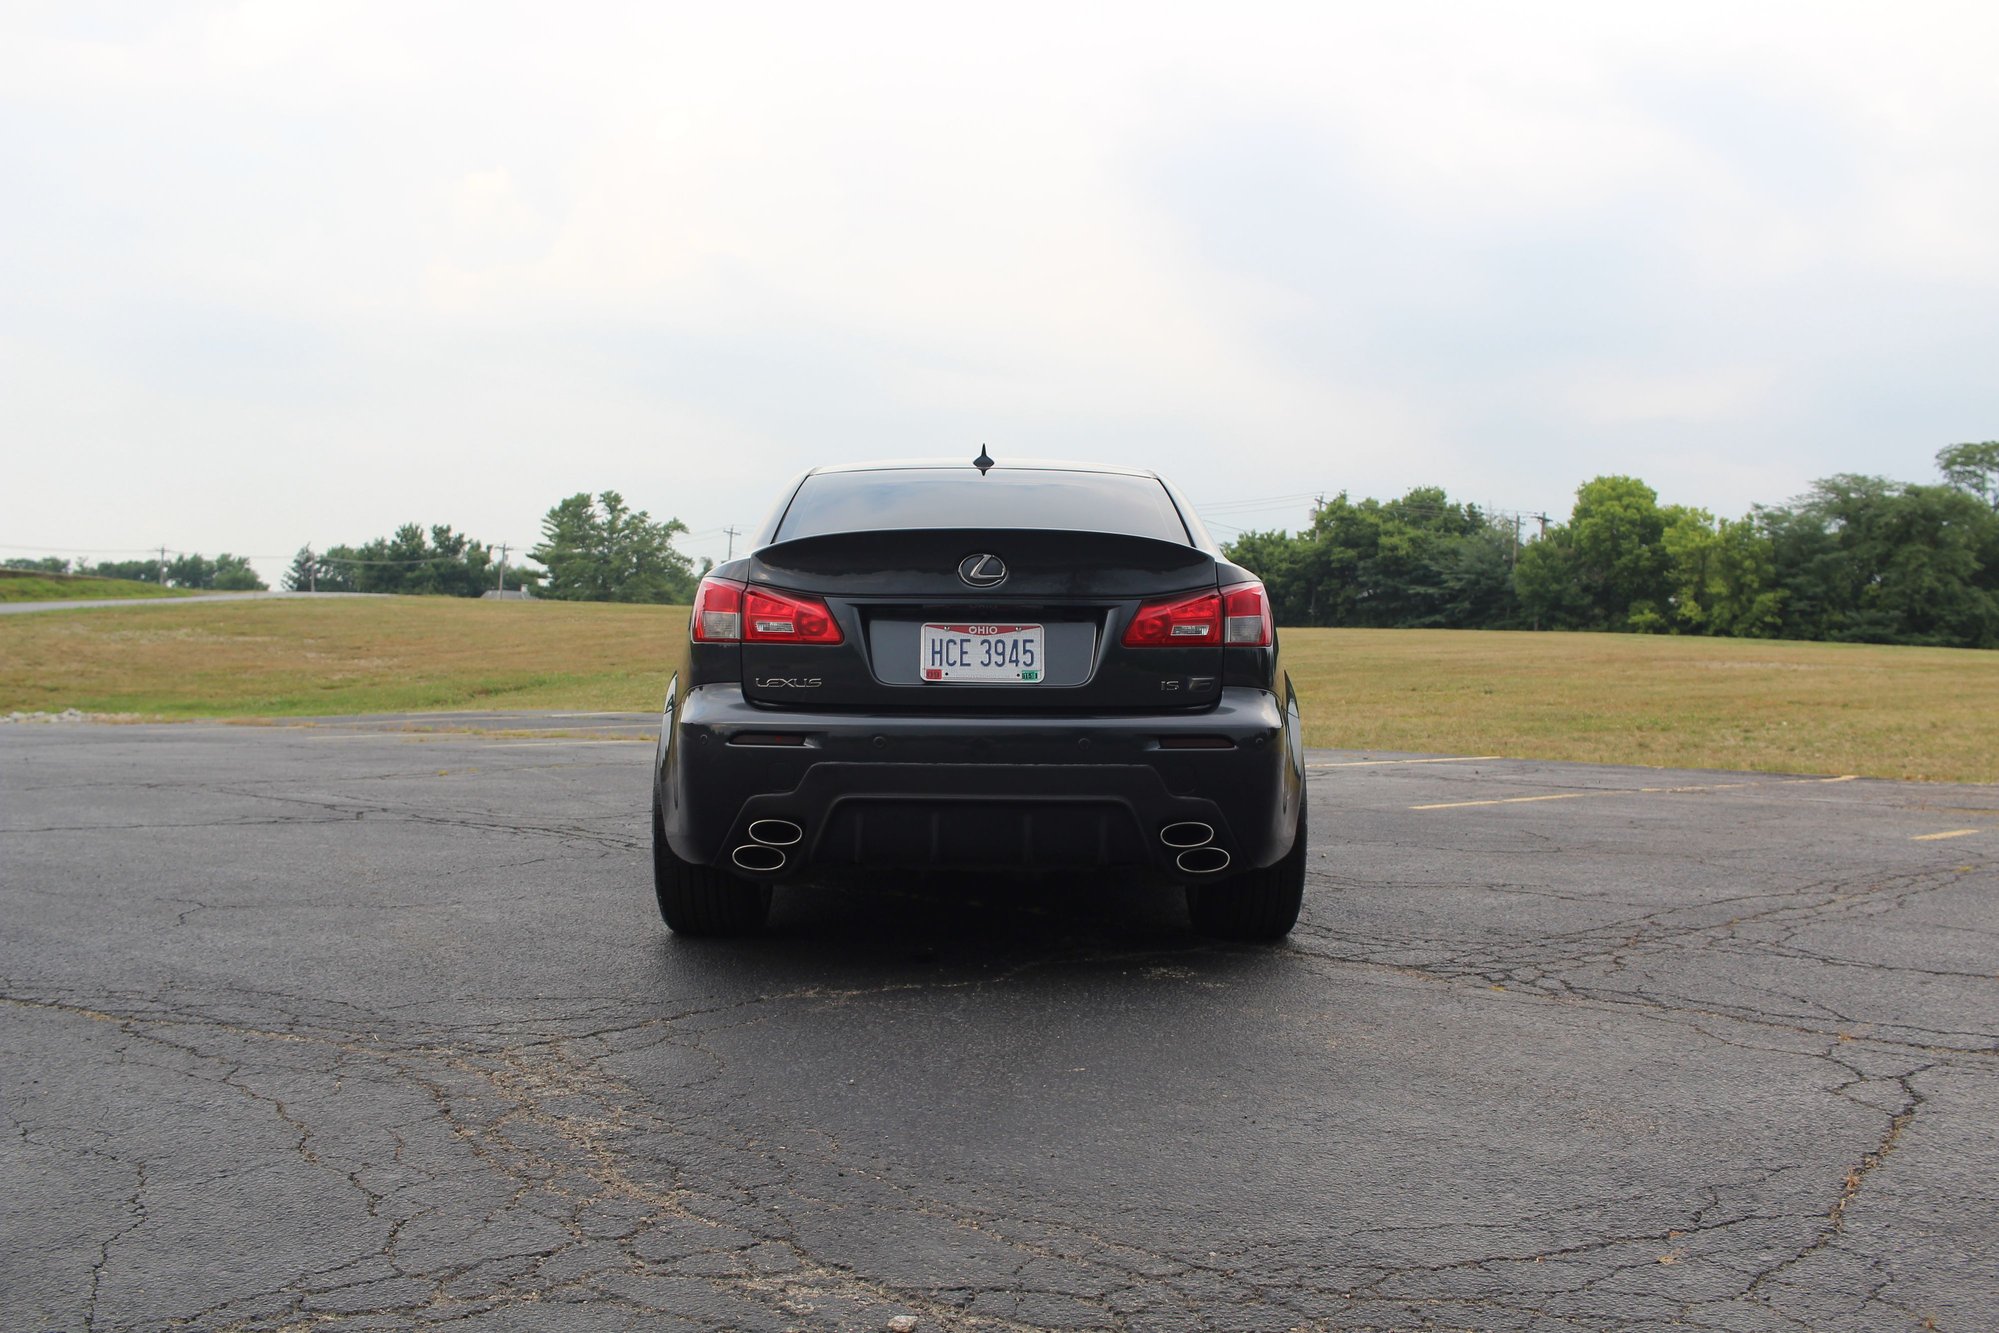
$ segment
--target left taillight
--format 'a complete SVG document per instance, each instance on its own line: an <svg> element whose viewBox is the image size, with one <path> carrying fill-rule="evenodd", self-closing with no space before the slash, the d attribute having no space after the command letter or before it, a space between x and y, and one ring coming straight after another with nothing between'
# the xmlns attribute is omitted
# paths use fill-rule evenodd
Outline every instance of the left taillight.
<svg viewBox="0 0 1999 1333"><path fill-rule="evenodd" d="M707 643L772 642L836 645L844 641L839 626L823 600L756 587L709 575L699 584L692 619L691 634L694 641Z"/></svg>
<svg viewBox="0 0 1999 1333"><path fill-rule="evenodd" d="M825 603L818 599L759 588L748 588L743 597L744 641L837 645L844 640L839 627Z"/></svg>
<svg viewBox="0 0 1999 1333"><path fill-rule="evenodd" d="M744 585L725 579L709 576L703 578L697 590L691 624L691 636L695 642L724 643L740 642L741 638L741 616Z"/></svg>

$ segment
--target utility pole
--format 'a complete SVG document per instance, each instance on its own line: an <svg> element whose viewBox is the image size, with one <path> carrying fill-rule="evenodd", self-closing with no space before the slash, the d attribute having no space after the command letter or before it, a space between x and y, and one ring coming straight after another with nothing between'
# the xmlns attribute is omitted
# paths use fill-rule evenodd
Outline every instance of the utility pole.
<svg viewBox="0 0 1999 1333"><path fill-rule="evenodd" d="M1517 513L1513 517L1513 537L1509 565L1517 565L1517 560L1520 544L1520 532L1523 516Z"/></svg>
<svg viewBox="0 0 1999 1333"><path fill-rule="evenodd" d="M504 591L504 577L507 559L510 548L509 544L504 543L500 544L500 555L498 581L496 586L498 591Z"/></svg>
<svg viewBox="0 0 1999 1333"><path fill-rule="evenodd" d="M162 545L159 549L158 576L158 582L163 588L167 582L166 548Z"/></svg>
<svg viewBox="0 0 1999 1333"><path fill-rule="evenodd" d="M308 591L316 594L317 557L309 546L306 549L307 561Z"/></svg>
<svg viewBox="0 0 1999 1333"><path fill-rule="evenodd" d="M1540 536L1545 539L1549 517L1546 513L1531 515L1538 520L1540 528Z"/></svg>
<svg viewBox="0 0 1999 1333"><path fill-rule="evenodd" d="M732 526L728 526L723 529L728 536L727 553L724 560L732 559L733 553L733 539L738 534L738 530Z"/></svg>

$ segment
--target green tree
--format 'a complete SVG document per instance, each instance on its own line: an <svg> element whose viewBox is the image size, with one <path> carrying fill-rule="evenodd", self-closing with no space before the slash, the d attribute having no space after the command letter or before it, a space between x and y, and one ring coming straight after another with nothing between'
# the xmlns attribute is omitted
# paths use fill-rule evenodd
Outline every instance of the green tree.
<svg viewBox="0 0 1999 1333"><path fill-rule="evenodd" d="M1518 554L1517 531L1512 523L1490 520L1452 539L1443 555L1444 624L1457 628L1510 628L1523 624L1513 576Z"/></svg>
<svg viewBox="0 0 1999 1333"><path fill-rule="evenodd" d="M337 544L327 548L318 558L317 590L323 592L360 592L357 575L362 567L360 550L344 544Z"/></svg>
<svg viewBox="0 0 1999 1333"><path fill-rule="evenodd" d="M1305 533L1247 532L1226 548L1230 559L1258 573L1271 593L1274 613L1281 623L1294 625L1471 627L1516 623L1518 612L1511 581L1512 525L1494 522L1476 506L1453 503L1441 487L1416 487L1397 500L1353 502L1344 492L1318 507Z"/></svg>
<svg viewBox="0 0 1999 1333"><path fill-rule="evenodd" d="M1246 531L1224 549L1229 559L1259 575L1271 600L1273 619L1282 626L1318 624L1313 618L1316 584L1311 567L1311 549L1309 539L1282 531Z"/></svg>
<svg viewBox="0 0 1999 1333"><path fill-rule="evenodd" d="M1552 524L1541 537L1522 548L1515 562L1513 584L1522 614L1532 628L1548 630L1597 628L1597 610L1589 589L1584 586L1579 557L1567 524Z"/></svg>
<svg viewBox="0 0 1999 1333"><path fill-rule="evenodd" d="M330 586L336 577L310 546L300 547L282 580L282 586L287 590L297 592L326 590L331 591L340 590Z"/></svg>
<svg viewBox="0 0 1999 1333"><path fill-rule="evenodd" d="M1786 637L1978 647L1999 646L1999 514L1972 491L1949 486L1904 485L1879 477L1842 474L1816 482L1812 490L1786 507L1758 511L1758 523L1772 542L1778 581L1785 593L1781 631Z"/></svg>
<svg viewBox="0 0 1999 1333"><path fill-rule="evenodd" d="M1952 444L1939 451L1936 459L1939 469L1947 483L1976 496L1999 511L1999 441Z"/></svg>
<svg viewBox="0 0 1999 1333"><path fill-rule="evenodd" d="M357 546L335 545L314 560L310 548L300 550L287 581L306 587L315 576L319 591L349 591L380 594L480 596L500 582L492 548L444 525L423 526L409 522L392 534ZM508 578L513 587L531 586L537 577L531 571L509 570Z"/></svg>
<svg viewBox="0 0 1999 1333"><path fill-rule="evenodd" d="M1555 525L1521 552L1514 572L1514 587L1524 615L1537 628L1659 631L1674 628L1668 572L1671 561L1663 542L1670 514L1659 507L1655 490L1636 478L1602 475L1580 486L1568 523Z"/></svg>
<svg viewBox="0 0 1999 1333"><path fill-rule="evenodd" d="M1662 542L1668 516L1658 507L1656 491L1635 477L1601 476L1580 486L1567 530L1575 550L1576 575L1591 604L1591 628L1652 630L1667 629L1667 555Z"/></svg>
<svg viewBox="0 0 1999 1333"><path fill-rule="evenodd" d="M224 552L212 560L198 553L180 553L166 565L166 585L172 587L209 590L264 590L267 586L255 572L247 558ZM156 583L160 581L160 566L156 560L130 560L103 563L90 570L100 576Z"/></svg>
<svg viewBox="0 0 1999 1333"><path fill-rule="evenodd" d="M1770 540L1758 530L1753 518L1716 521L1704 510L1672 506L1663 511L1668 519L1661 542L1668 560L1667 578L1670 627L1674 632L1755 637L1770 635L1779 624L1783 593L1774 586L1774 562Z"/></svg>
<svg viewBox="0 0 1999 1333"><path fill-rule="evenodd" d="M89 572L100 577L155 583L160 582L160 566L156 560L123 560L102 562L92 567Z"/></svg>
<svg viewBox="0 0 1999 1333"><path fill-rule="evenodd" d="M528 554L547 569L546 597L571 600L686 604L692 600L697 576L690 559L673 548L672 539L688 530L677 518L655 523L646 511L629 509L619 492L607 490L594 499L586 492L570 496L551 508L543 520L543 541Z"/></svg>
<svg viewBox="0 0 1999 1333"><path fill-rule="evenodd" d="M247 557L236 556L225 552L219 555L215 560L209 586L217 590L232 591L264 591L269 587L251 566Z"/></svg>

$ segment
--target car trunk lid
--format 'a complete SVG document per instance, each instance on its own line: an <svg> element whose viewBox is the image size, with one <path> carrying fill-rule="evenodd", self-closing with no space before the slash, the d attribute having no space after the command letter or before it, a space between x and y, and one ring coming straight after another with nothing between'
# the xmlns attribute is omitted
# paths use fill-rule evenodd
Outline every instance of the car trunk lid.
<svg viewBox="0 0 1999 1333"><path fill-rule="evenodd" d="M1135 614L1147 604L1215 590L1218 566L1213 555L1188 545L1141 536L1068 530L940 528L831 534L767 546L751 556L746 575L750 584L821 599L842 628L843 642L834 646L752 641L743 644L744 690L750 699L767 705L818 708L878 707L946 711L1174 710L1211 705L1218 696L1223 652L1218 639L1160 647L1126 648L1121 639ZM1005 683L925 676L946 633L982 648L981 640L1032 644L1043 660Z"/></svg>

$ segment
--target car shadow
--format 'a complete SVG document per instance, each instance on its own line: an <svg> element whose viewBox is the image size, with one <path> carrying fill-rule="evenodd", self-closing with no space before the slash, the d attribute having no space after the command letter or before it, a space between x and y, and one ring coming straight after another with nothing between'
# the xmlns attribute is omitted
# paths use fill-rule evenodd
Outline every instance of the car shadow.
<svg viewBox="0 0 1999 1333"><path fill-rule="evenodd" d="M775 891L769 929L748 940L663 936L664 961L684 978L715 970L737 984L752 976L760 986L840 985L873 986L898 976L930 982L974 981L1069 964L1171 960L1175 967L1217 976L1266 967L1282 952L1269 947L1220 944L1192 933L1180 888L1101 877L977 875L925 876L879 873L867 877L782 886Z"/></svg>

